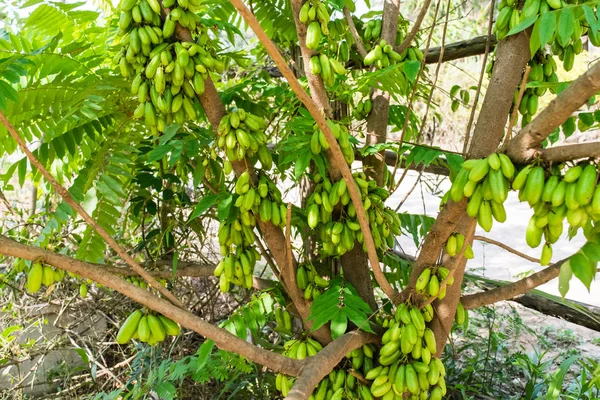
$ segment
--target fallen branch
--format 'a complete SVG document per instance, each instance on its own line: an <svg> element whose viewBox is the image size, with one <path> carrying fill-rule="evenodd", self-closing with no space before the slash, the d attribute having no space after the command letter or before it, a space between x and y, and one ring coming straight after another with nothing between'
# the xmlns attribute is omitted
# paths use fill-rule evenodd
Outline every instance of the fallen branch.
<svg viewBox="0 0 600 400"><path fill-rule="evenodd" d="M396 292L389 283L382 272L377 255L367 216L359 193L350 169L344 158L339 145L317 105L302 87L285 61L252 13L241 0L230 0L246 22L253 30L273 60L284 76L299 99L305 106L325 136L331 151L331 162L340 170L355 208L371 265L375 278L386 295L391 299L396 296Z"/></svg>
<svg viewBox="0 0 600 400"><path fill-rule="evenodd" d="M555 163L559 163L567 161L591 158L600 158L600 141L591 141L576 144L572 144L547 148L541 150L541 156L544 161Z"/></svg>
<svg viewBox="0 0 600 400"><path fill-rule="evenodd" d="M600 90L600 62L596 64L574 81L563 91L522 130L509 143L507 149L507 155L515 162L524 163L534 158L540 154L539 148L542 142L557 128L562 124L576 111L582 106L594 95Z"/></svg>
<svg viewBox="0 0 600 400"><path fill-rule="evenodd" d="M315 355L304 360L306 361L297 380L289 393L285 398L287 400L307 400L319 382L328 375L333 368L350 352L368 343L375 343L380 341L379 337L362 331L354 331L345 334L328 345Z"/></svg>
<svg viewBox="0 0 600 400"><path fill-rule="evenodd" d="M70 194L67 189L60 185L48 171L39 161L28 148L26 144L2 112L0 112L0 121L25 154L33 166L39 170L39 171L66 203L74 209L82 218L123 260L147 282L178 307L182 307L182 303L169 291L165 288L151 275L130 256L110 235L104 228L97 223Z"/></svg>
<svg viewBox="0 0 600 400"><path fill-rule="evenodd" d="M158 312L172 319L187 328L201 335L214 341L219 348L239 354L254 362L264 365L273 370L289 375L298 376L301 372L303 363L266 350L256 346L231 334L227 331L212 325L197 316L158 297L146 290L138 287L102 269L97 268L91 264L33 246L24 245L0 235L0 254L30 260L42 260L46 263L53 266L91 280L120 293L148 308Z"/></svg>
<svg viewBox="0 0 600 400"><path fill-rule="evenodd" d="M525 293L555 278L559 275L561 265L569 259L566 258L543 269L527 277L513 283L490 290L462 297L461 301L465 309L471 309L505 300L508 300Z"/></svg>

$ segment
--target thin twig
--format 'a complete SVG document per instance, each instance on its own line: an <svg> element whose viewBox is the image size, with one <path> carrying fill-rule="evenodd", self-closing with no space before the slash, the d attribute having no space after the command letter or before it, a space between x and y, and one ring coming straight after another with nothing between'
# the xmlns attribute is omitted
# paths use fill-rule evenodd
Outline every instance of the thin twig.
<svg viewBox="0 0 600 400"><path fill-rule="evenodd" d="M483 60L478 83L474 99L474 101L467 126L467 129L463 146L463 156L466 152L468 147L468 143L470 139L470 134L471 128L473 123L478 102L481 91L482 84L486 69L486 65L491 45L491 33L493 25L494 8L494 4L495 0L492 0L490 8L490 16L488 26L487 38Z"/></svg>
<svg viewBox="0 0 600 400"><path fill-rule="evenodd" d="M326 140L330 146L332 165L337 166L346 182L351 199L356 210L357 216L366 246L368 255L375 278L386 295L390 298L395 298L397 293L387 280L381 269L365 209L350 169L342 153L339 145L320 110L314 101L302 87L290 68L276 48L271 40L266 34L255 17L241 0L230 0L242 17L255 33L300 100L305 106L325 136Z"/></svg>
<svg viewBox="0 0 600 400"><path fill-rule="evenodd" d="M174 304L179 307L183 307L182 303L168 290L164 287L150 274L133 259L108 233L104 228L97 223L70 194L67 189L60 185L29 149L26 144L2 112L0 112L0 121L6 128L30 161L33 166L35 166L67 204L68 204L82 217L84 221L92 227L113 250L135 271L146 281Z"/></svg>
<svg viewBox="0 0 600 400"><path fill-rule="evenodd" d="M425 0L419 13L411 30L407 35L401 44L394 49L400 54L405 50L409 48L412 41L416 36L420 28L420 26L428 10L432 0ZM437 16L437 10L436 13Z"/></svg>
<svg viewBox="0 0 600 400"><path fill-rule="evenodd" d="M539 263L540 259L535 258L518 251L503 243L486 237L474 235L474 240L476 240L484 242L495 245L509 252L527 260L535 263Z"/></svg>

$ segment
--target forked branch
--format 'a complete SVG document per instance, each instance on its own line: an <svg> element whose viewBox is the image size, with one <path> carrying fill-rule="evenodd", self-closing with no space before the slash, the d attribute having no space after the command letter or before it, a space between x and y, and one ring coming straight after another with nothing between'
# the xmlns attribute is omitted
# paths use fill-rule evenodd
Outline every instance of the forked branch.
<svg viewBox="0 0 600 400"><path fill-rule="evenodd" d="M349 194L356 210L357 216L367 249L367 253L376 279L386 295L391 299L396 298L396 292L388 282L380 267L373 238L371 234L369 223L362 201L350 169L345 160L339 145L317 105L302 87L285 61L273 43L263 30L255 17L241 0L230 0L246 22L253 30L277 66L284 76L299 99L305 106L325 136L331 150L331 163L340 170L343 178L346 182Z"/></svg>
<svg viewBox="0 0 600 400"><path fill-rule="evenodd" d="M557 128L562 124L576 111L582 106L594 95L600 90L600 62L596 64L574 81L563 91L523 129L509 143L507 149L507 155L515 162L524 163L539 155L541 143Z"/></svg>
<svg viewBox="0 0 600 400"><path fill-rule="evenodd" d="M319 382L328 375L333 368L350 352L368 343L375 343L380 341L379 337L362 331L354 331L345 334L328 345L314 356L305 359L306 363L302 368L301 372L298 378L285 400L307 400Z"/></svg>

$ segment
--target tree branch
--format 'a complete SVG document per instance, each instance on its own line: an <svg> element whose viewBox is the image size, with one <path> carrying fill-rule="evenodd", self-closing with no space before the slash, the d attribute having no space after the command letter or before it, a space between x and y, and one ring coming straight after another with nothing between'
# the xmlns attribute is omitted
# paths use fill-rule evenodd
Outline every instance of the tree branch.
<svg viewBox="0 0 600 400"><path fill-rule="evenodd" d="M394 50L400 54L405 50L409 48L411 43L416 36L420 28L422 22L427 13L429 7L431 3L431 0L425 0L419 13L411 30L404 39L400 45L395 48ZM390 43L395 43L395 39Z"/></svg>
<svg viewBox="0 0 600 400"><path fill-rule="evenodd" d="M493 35L485 35L470 39L449 44L445 46L443 56L441 62L445 62L477 55L485 54L488 43L491 52L497 43L497 38ZM425 56L425 63L428 64L438 63L441 51L441 47L435 47L423 52Z"/></svg>
<svg viewBox="0 0 600 400"><path fill-rule="evenodd" d="M596 64L574 81L562 92L543 110L523 129L509 143L507 149L507 155L515 162L523 163L539 155L539 148L543 140L547 138L553 131L563 123L577 110L588 101L590 97L596 94L600 89L600 62Z"/></svg>
<svg viewBox="0 0 600 400"><path fill-rule="evenodd" d="M205 337L213 340L219 348L239 354L254 362L264 365L273 370L289 375L298 376L302 370L303 362L291 359L276 353L263 349L237 337L224 330L212 325L193 314L185 310L157 297L150 292L127 282L106 271L91 264L33 246L24 245L0 235L0 254L30 260L42 260L46 263L93 281L119 292L146 307L160 313Z"/></svg>
<svg viewBox="0 0 600 400"><path fill-rule="evenodd" d="M461 297L461 301L465 309L472 309L505 300L508 300L525 293L557 277L560 271L561 265L569 259L566 258L543 269L525 278L505 286L501 286L494 289Z"/></svg>
<svg viewBox="0 0 600 400"><path fill-rule="evenodd" d="M363 59L367 55L367 51L354 23L350 10L345 6L344 6L343 10L344 16L346 20L351 34L354 40L357 50Z"/></svg>
<svg viewBox="0 0 600 400"><path fill-rule="evenodd" d="M325 136L331 151L331 164L337 166L346 182L350 196L355 208L372 268L377 281L386 295L391 298L395 297L396 293L387 280L381 269L364 207L350 169L346 162L339 146L318 106L304 90L283 58L259 24L255 17L241 0L230 0L243 18L253 30L290 85L292 89L310 113Z"/></svg>
<svg viewBox="0 0 600 400"><path fill-rule="evenodd" d="M548 148L540 150L542 159L548 162L557 163L574 160L589 158L596 158L600 157L600 141L592 141Z"/></svg>
<svg viewBox="0 0 600 400"><path fill-rule="evenodd" d="M476 240L492 244L497 246L509 252L527 260L538 264L540 260L518 251L503 243L486 237L480 236L474 236L473 240Z"/></svg>
<svg viewBox="0 0 600 400"><path fill-rule="evenodd" d="M105 229L96 222L70 194L67 189L61 186L48 171L39 161L28 148L26 144L2 112L0 112L0 123L2 123L27 157L33 166L35 166L65 202L71 206L82 218L87 224L91 226L114 251L135 271L146 281L174 304L180 307L184 305L169 291L165 288L151 275L141 266L136 262L129 255L110 235Z"/></svg>
<svg viewBox="0 0 600 400"><path fill-rule="evenodd" d="M314 356L305 359L306 363L302 368L301 372L298 378L285 400L307 400L319 382L328 375L331 370L350 352L368 343L376 343L380 340L378 336L361 331L354 331L345 334L328 345Z"/></svg>

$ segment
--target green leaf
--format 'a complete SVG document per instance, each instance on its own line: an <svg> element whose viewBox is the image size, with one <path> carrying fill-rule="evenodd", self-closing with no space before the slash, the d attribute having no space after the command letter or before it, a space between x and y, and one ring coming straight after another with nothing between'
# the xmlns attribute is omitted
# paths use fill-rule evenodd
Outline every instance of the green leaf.
<svg viewBox="0 0 600 400"><path fill-rule="evenodd" d="M230 213L230 210L233 203L233 196L231 195L227 195L226 197L221 200L220 201L218 207L218 219L223 220L227 219Z"/></svg>
<svg viewBox="0 0 600 400"><path fill-rule="evenodd" d="M172 150L173 146L171 145L159 145L153 149L147 154L148 162L152 162L160 160L163 158Z"/></svg>
<svg viewBox="0 0 600 400"><path fill-rule="evenodd" d="M215 194L211 194L202 198L198 203L188 220L188 223L192 221L202 214L205 211L211 207L215 204L219 196Z"/></svg>
<svg viewBox="0 0 600 400"><path fill-rule="evenodd" d="M552 379L548 388L548 392L546 396L546 400L550 400L559 399L565 377L570 367L580 356L578 355L573 355L561 363L559 369L553 374Z"/></svg>
<svg viewBox="0 0 600 400"><path fill-rule="evenodd" d="M570 264L574 275L586 286L589 292L591 283L596 273L596 265L588 260L583 253L579 253L579 252L570 257Z"/></svg>
<svg viewBox="0 0 600 400"><path fill-rule="evenodd" d="M336 312L331 320L330 328L332 336L332 339L336 340L335 339L341 336L346 332L348 321L346 316L340 308L337 313Z"/></svg>
<svg viewBox="0 0 600 400"><path fill-rule="evenodd" d="M582 7L583 10L587 21L589 25L589 28L595 31L598 31L599 27L598 25L598 21L595 14L594 13L592 8L586 4L583 4Z"/></svg>
<svg viewBox="0 0 600 400"><path fill-rule="evenodd" d="M522 21L508 32L507 36L513 35L522 31L523 31L528 28L535 23L538 18L538 15L534 15Z"/></svg>
<svg viewBox="0 0 600 400"><path fill-rule="evenodd" d="M557 38L559 43L564 47L570 42L573 32L575 23L575 19L573 11L571 8L565 8L561 11L558 23L557 34Z"/></svg>
<svg viewBox="0 0 600 400"><path fill-rule="evenodd" d="M556 25L557 13L553 12L547 12L539 19L539 38L541 46L545 46L549 41L552 37L556 29Z"/></svg>
<svg viewBox="0 0 600 400"><path fill-rule="evenodd" d="M410 82L414 82L418 74L421 67L421 62L417 60L413 60L411 61L406 61L404 64L404 73L407 78Z"/></svg>
<svg viewBox="0 0 600 400"><path fill-rule="evenodd" d="M600 244L592 242L587 242L582 248L582 250L585 255L590 261L590 262L595 263L600 262Z"/></svg>
<svg viewBox="0 0 600 400"><path fill-rule="evenodd" d="M535 22L530 40L530 57L533 58L536 53L540 48L541 47L540 34L539 35L540 27L540 19L539 19Z"/></svg>
<svg viewBox="0 0 600 400"><path fill-rule="evenodd" d="M170 382L166 381L162 381L154 386L156 393L160 399L168 400L172 400L176 397L177 391L174 385Z"/></svg>
<svg viewBox="0 0 600 400"><path fill-rule="evenodd" d="M302 175L303 175L306 170L306 169L310 163L312 153L309 151L305 151L297 157L296 162L294 168L294 175L297 181Z"/></svg>

